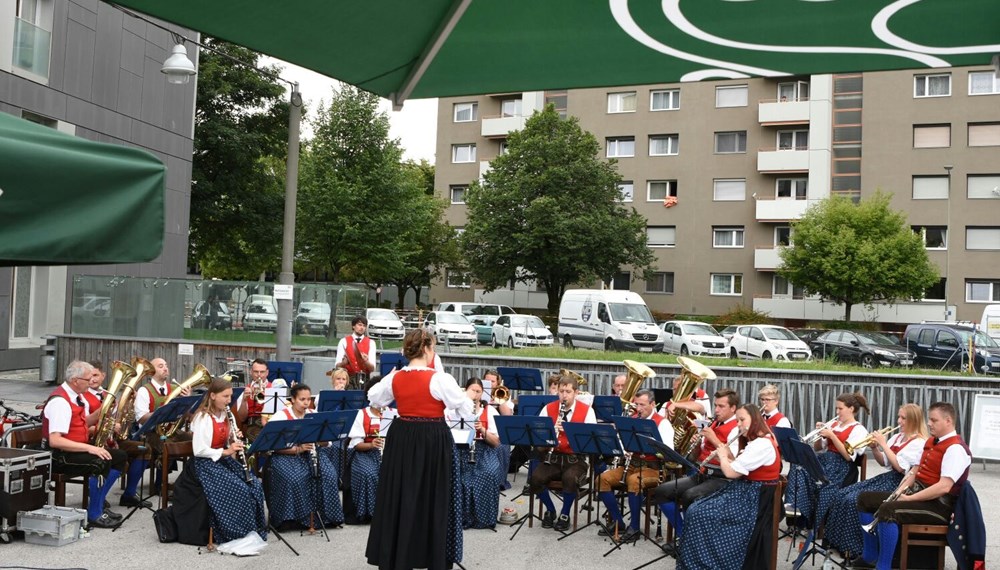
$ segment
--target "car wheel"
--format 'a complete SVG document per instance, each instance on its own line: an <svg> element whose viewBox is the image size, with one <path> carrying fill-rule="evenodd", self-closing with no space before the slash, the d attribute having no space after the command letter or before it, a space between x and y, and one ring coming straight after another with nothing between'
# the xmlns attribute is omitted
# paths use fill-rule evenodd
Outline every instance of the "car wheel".
<svg viewBox="0 0 1000 570"><path fill-rule="evenodd" d="M512 349L514 348L514 344L513 337L508 337L507 343L507 347Z"/></svg>
<svg viewBox="0 0 1000 570"><path fill-rule="evenodd" d="M761 360L769 361L773 358L770 352L769 351L765 351L761 356Z"/></svg>
<svg viewBox="0 0 1000 570"><path fill-rule="evenodd" d="M573 342L573 341L570 335L566 335L563 340L563 347L571 350L575 348Z"/></svg>
<svg viewBox="0 0 1000 570"><path fill-rule="evenodd" d="M688 356L689 355L689 351L686 345L682 345L680 351L680 355L684 356Z"/></svg>
<svg viewBox="0 0 1000 570"><path fill-rule="evenodd" d="M871 369L876 368L877 364L875 358L871 354L866 354L861 357L860 362L862 368Z"/></svg>
<svg viewBox="0 0 1000 570"><path fill-rule="evenodd" d="M605 340L605 347L604 347L606 351L614 351L616 348L613 339L609 338Z"/></svg>
<svg viewBox="0 0 1000 570"><path fill-rule="evenodd" d="M738 360L739 359L739 355L736 349L731 347L730 352L730 358L734 360Z"/></svg>
<svg viewBox="0 0 1000 570"><path fill-rule="evenodd" d="M491 338L491 344L493 348L498 348L501 346L500 345L497 340L495 333Z"/></svg>

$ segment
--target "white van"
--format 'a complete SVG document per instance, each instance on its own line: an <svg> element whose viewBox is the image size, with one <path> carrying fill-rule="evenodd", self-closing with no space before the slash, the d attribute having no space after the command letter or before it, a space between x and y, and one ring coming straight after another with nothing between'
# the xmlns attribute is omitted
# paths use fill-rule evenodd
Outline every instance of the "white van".
<svg viewBox="0 0 1000 570"><path fill-rule="evenodd" d="M1000 342L1000 305L994 304L985 307L979 325L980 329L993 339Z"/></svg>
<svg viewBox="0 0 1000 570"><path fill-rule="evenodd" d="M661 352L663 345L662 331L655 322L642 297L635 292L620 290L594 290L579 289L565 291L559 309L558 334L565 347L586 347L628 351L651 352Z"/></svg>

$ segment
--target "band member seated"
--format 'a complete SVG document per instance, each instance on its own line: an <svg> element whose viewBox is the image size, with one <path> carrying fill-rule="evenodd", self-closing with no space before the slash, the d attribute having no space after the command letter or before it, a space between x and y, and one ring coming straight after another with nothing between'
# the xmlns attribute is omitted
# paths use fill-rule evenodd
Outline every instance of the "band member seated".
<svg viewBox="0 0 1000 570"><path fill-rule="evenodd" d="M500 490L510 489L511 485L507 479L507 475L509 471L511 459L511 450L509 445L499 444L496 449L500 462L500 471L501 475ZM514 414L514 403L511 397L507 401L502 403L493 401L492 399L488 402L492 407L494 404L499 415L509 416ZM491 369L486 372L483 377L484 386L488 381L491 390L502 383L502 379L496 370Z"/></svg>
<svg viewBox="0 0 1000 570"><path fill-rule="evenodd" d="M369 405L358 412L349 434L348 469L350 473L349 482L349 490L355 518L358 523L370 523L375 511L376 497L381 463L385 442L381 429L383 414L390 409ZM369 383L368 390L376 384ZM345 489L345 504L348 493Z"/></svg>
<svg viewBox="0 0 1000 570"><path fill-rule="evenodd" d="M559 395L559 383L562 377L559 374L555 373L551 374L547 380L548 394L551 395Z"/></svg>
<svg viewBox="0 0 1000 570"><path fill-rule="evenodd" d="M306 443L273 453L270 461L269 500L269 512L272 524L276 526L293 520L304 527L340 525L344 522L344 515L338 491L339 477L335 466L328 454L320 453L315 443ZM309 386L299 383L290 389L290 405L272 416L269 421L286 421L302 419L310 413L311 393ZM315 515L321 519L316 521Z"/></svg>
<svg viewBox="0 0 1000 570"><path fill-rule="evenodd" d="M704 389L699 387L695 391L686 401L681 402L667 401L660 409L658 413L671 421L678 410L682 410L708 416L711 404L708 394ZM672 388L676 394L682 377L678 376L673 379Z"/></svg>
<svg viewBox="0 0 1000 570"><path fill-rule="evenodd" d="M793 428L790 420L779 411L778 407L780 400L780 395L777 386L770 384L766 384L758 393L760 405L760 410L769 428Z"/></svg>
<svg viewBox="0 0 1000 570"><path fill-rule="evenodd" d="M646 456L632 456L628 463L627 475L624 465L606 470L600 475L599 482L600 496L617 528L611 530L611 534L617 534L626 542L639 538L639 522L643 498L642 490L654 487L658 484L662 466L660 461L654 454ZM664 443L673 448L674 432L672 425L656 412L655 396L651 390L638 390L633 399L636 411L636 417L654 422ZM613 491L623 487L627 489L630 514L630 523L627 530ZM610 532L602 528L598 534L605 537Z"/></svg>
<svg viewBox="0 0 1000 570"><path fill-rule="evenodd" d="M911 403L899 407L897 418L898 432L887 441L886 435L878 431L870 433L873 443L869 446L876 461L881 465L888 468L886 472L842 489L826 519L824 536L826 541L848 558L860 556L863 546L862 528L858 525L859 513L857 507L857 499L862 492L891 492L900 484L906 471L912 466L919 464L925 440L929 438L922 408Z"/></svg>
<svg viewBox="0 0 1000 570"><path fill-rule="evenodd" d="M789 472L788 485L785 491L786 514L790 516L803 516L815 526L824 519L830 507L836 499L845 482L856 468L854 463L858 456L864 453L864 449L857 449L850 453L846 452L845 443L854 445L868 436L868 430L855 419L861 409L869 411L867 400L859 393L844 393L836 398L836 418L827 424L817 423L816 428L820 430L819 437L814 444L814 448L819 452L817 457L825 475L830 483L821 487L818 492L818 499L814 499L812 488L815 486L804 469L794 469Z"/></svg>
<svg viewBox="0 0 1000 570"><path fill-rule="evenodd" d="M376 358L376 350L375 343L366 333L368 322L365 316L356 316L351 320L352 334L341 339L338 344L336 358L337 366L345 368L350 376L349 389L361 389L375 368Z"/></svg>
<svg viewBox="0 0 1000 570"><path fill-rule="evenodd" d="M272 387L272 382L268 381L269 369L268 364L265 360L258 358L252 361L250 371L250 377L244 390L236 402L236 414L245 432L248 445L253 442L262 429L265 423L265 419L263 415L264 403L258 401L259 395L264 393L266 389Z"/></svg>
<svg viewBox="0 0 1000 570"><path fill-rule="evenodd" d="M337 367L329 372L331 378L332 390L339 391L346 390L350 379L350 375L346 369L341 367Z"/></svg>
<svg viewBox="0 0 1000 570"><path fill-rule="evenodd" d="M684 531L681 537L677 569L688 569L753 570L770 567L772 550L773 508L774 495L777 491L782 464L778 446L755 404L746 404L735 412L739 435L736 456L728 445L720 449L720 469L730 483L712 494L692 504L686 511Z"/></svg>
<svg viewBox="0 0 1000 570"><path fill-rule="evenodd" d="M558 401L549 403L540 412L540 416L550 418L554 423L558 439L558 445L550 455L551 460L547 459L536 466L530 476L529 484L531 493L537 494L546 510L543 516L542 527L563 531L570 527L569 514L578 493L581 478L586 476L588 469L586 457L582 455L576 455L570 447L568 438L562 428L562 424L567 422L584 423L596 423L596 417L592 408L586 404L577 400L578 385L576 379L561 375L558 384ZM553 481L561 481L563 502L559 517L555 518L555 507L546 485Z"/></svg>
<svg viewBox="0 0 1000 570"><path fill-rule="evenodd" d="M623 374L619 374L613 379L611 389L611 395L616 396L620 396L622 391L627 383L627 375Z"/></svg>
<svg viewBox="0 0 1000 570"><path fill-rule="evenodd" d="M222 543L245 536L254 530L266 541L268 532L263 489L259 479L254 476L246 463L242 435L236 429L235 415L229 409L232 396L232 387L229 381L215 377L209 385L208 389L191 422L195 475L202 487L211 512L211 525L215 532L214 541Z"/></svg>
<svg viewBox="0 0 1000 570"><path fill-rule="evenodd" d="M700 432L701 438L697 452L697 462L704 465L702 471L693 473L687 476L662 483L655 490L653 500L660 505L661 510L674 527L679 537L683 523L680 507L685 509L695 501L716 491L728 483L728 479L721 469L719 453L713 455L717 448L724 448L733 444L738 437L737 422L735 414L740 404L739 396L732 389L721 389L715 393L714 405L715 415L714 421Z"/></svg>
<svg viewBox="0 0 1000 570"><path fill-rule="evenodd" d="M480 379L472 377L465 384L466 393L474 406L474 411L469 417L476 416L475 423L471 426L475 432L473 443L469 446L462 445L456 446L460 475L460 490L463 528L495 528L499 509L499 499L501 475L500 471L501 467L497 449L499 441L495 418L498 414L494 408L482 403L483 384ZM448 410L445 417L450 426L463 423L464 416Z"/></svg>
<svg viewBox="0 0 1000 570"><path fill-rule="evenodd" d="M86 362L72 361L64 371L64 382L51 393L43 409L42 426L46 447L52 451L52 471L72 477L85 476L89 487L89 501L87 507L88 525L92 528L113 528L123 517L104 507L106 496L120 476L127 458L125 452L89 444L89 428L97 423L100 409L91 409L87 400L82 396L88 389L94 368ZM103 485L97 478L103 477Z"/></svg>
<svg viewBox="0 0 1000 570"><path fill-rule="evenodd" d="M957 414L953 405L945 402L938 402L931 405L928 413L930 438L925 441L919 465L900 485L902 492L895 500L889 501L890 492L865 492L858 497L861 524L869 524L876 520L875 536L865 532L862 559L856 561L855 567L874 567L880 570L890 570L898 539L900 524L914 524L946 525L950 523L955 503L968 477L972 458L971 451L956 431Z"/></svg>

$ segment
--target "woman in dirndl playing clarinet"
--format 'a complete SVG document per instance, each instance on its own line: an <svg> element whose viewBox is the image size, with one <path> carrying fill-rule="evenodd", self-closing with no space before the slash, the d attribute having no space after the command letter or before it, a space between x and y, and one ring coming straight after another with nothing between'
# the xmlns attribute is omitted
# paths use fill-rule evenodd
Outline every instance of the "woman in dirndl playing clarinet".
<svg viewBox="0 0 1000 570"><path fill-rule="evenodd" d="M472 426L475 432L472 445L456 445L460 473L461 501L463 528L492 529L496 525L499 507L499 497L501 481L501 464L498 452L499 440L495 418L498 414L494 407L482 403L483 383L479 378L473 377L466 382L466 391L475 408L473 415L477 418ZM449 409L446 413L446 421L453 426L464 418Z"/></svg>
<svg viewBox="0 0 1000 570"><path fill-rule="evenodd" d="M369 523L374 515L380 468L387 434L382 431L383 416L392 408L380 408L371 405L359 410L349 434L350 441L348 453L349 489L356 522L363 524ZM368 383L368 392L374 384Z"/></svg>

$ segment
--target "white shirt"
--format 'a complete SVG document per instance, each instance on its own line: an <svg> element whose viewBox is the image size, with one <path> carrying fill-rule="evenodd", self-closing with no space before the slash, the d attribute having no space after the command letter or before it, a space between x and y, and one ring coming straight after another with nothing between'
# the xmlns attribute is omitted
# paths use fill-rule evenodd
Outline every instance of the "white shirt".
<svg viewBox="0 0 1000 570"><path fill-rule="evenodd" d="M471 415L473 408L472 402L467 396L465 390L459 387L454 377L449 374L435 370L429 384L430 395L435 399L443 402L446 409L455 409L465 415ZM396 399L393 390L393 381L398 371L385 377L371 388L368 395L372 406L379 407L386 407ZM407 366L401 370L429 370L428 368Z"/></svg>
<svg viewBox="0 0 1000 570"><path fill-rule="evenodd" d="M942 460L941 471L941 477L946 477L955 482L959 480L971 464L971 457L961 445L952 445L946 451ZM939 438L939 442L953 437L957 437L957 432L953 431Z"/></svg>
<svg viewBox="0 0 1000 570"><path fill-rule="evenodd" d="M134 407L135 417L137 422L144 416L150 412L152 405L152 397L149 389L155 390L158 392L162 389L166 390L167 386L166 382L161 385L151 378L150 383L141 387L136 391L136 395L134 399Z"/></svg>
<svg viewBox="0 0 1000 570"><path fill-rule="evenodd" d="M747 445L731 464L732 469L744 476L749 475L751 471L769 465L775 461L776 457L775 448L770 438L766 437L759 437L751 441L749 441Z"/></svg>
<svg viewBox="0 0 1000 570"><path fill-rule="evenodd" d="M867 429L856 421L849 424L839 424L831 429L835 433L839 433L852 428L854 426L845 443L855 444L866 438L869 433ZM857 450L851 455L852 459L857 459L858 455L865 452L863 448ZM829 450L829 439L822 438L823 446Z"/></svg>
<svg viewBox="0 0 1000 570"><path fill-rule="evenodd" d="M670 421L666 419L662 419L658 427L658 431L663 443L672 449L674 448L674 435L675 431ZM652 420L652 414L647 419Z"/></svg>
<svg viewBox="0 0 1000 570"><path fill-rule="evenodd" d="M354 421L348 434L349 440L348 449L353 448L360 443L362 443L367 436L364 427L365 422L364 418L367 414L368 418L372 418L371 423L377 423L381 426L382 419L377 417L372 414L370 407L367 407L359 411L355 417Z"/></svg>
<svg viewBox="0 0 1000 570"><path fill-rule="evenodd" d="M209 413L201 412L196 413L191 423L193 453L195 457L207 458L218 462L223 456L223 449L212 449L212 442L215 424L225 423L228 419L225 410L218 416L213 416Z"/></svg>
<svg viewBox="0 0 1000 570"><path fill-rule="evenodd" d="M726 443L730 448L734 457L736 457L738 450L738 445L737 441L739 437L739 429L735 425L729 432ZM737 420L735 414L721 424L722 425L732 422L736 422ZM700 442L700 446L703 448L706 446L707 442L703 437Z"/></svg>
<svg viewBox="0 0 1000 570"><path fill-rule="evenodd" d="M904 472L914 465L918 465L922 456L925 439L916 435L895 455L899 466ZM902 442L905 436L903 433L896 433L887 442L887 448Z"/></svg>
<svg viewBox="0 0 1000 570"><path fill-rule="evenodd" d="M597 423L596 416L593 407L590 406L585 416L584 423ZM567 415L568 421L572 421L578 401L574 399L574 402L570 409L569 413ZM539 416L544 417L549 417L547 411L547 405L542 407L539 413ZM557 414L558 416L562 414Z"/></svg>
<svg viewBox="0 0 1000 570"><path fill-rule="evenodd" d="M774 427L785 428L791 428L793 427L790 421L787 416L783 416L776 424ZM769 417L781 412L776 408L769 414L762 412L762 414L765 418L765 421Z"/></svg>
<svg viewBox="0 0 1000 570"><path fill-rule="evenodd" d="M58 433L65 435L69 433L70 425L72 417L72 409L69 403L64 399L60 397L53 397L46 404L43 411L44 416L48 421L49 433ZM80 394L77 393L70 388L69 384L64 382L62 387L71 400L75 401ZM89 404L86 398L82 398L85 416L90 415Z"/></svg>
<svg viewBox="0 0 1000 570"><path fill-rule="evenodd" d="M347 336L341 338L338 344L335 363L340 363L344 361L347 351ZM376 342L372 339L369 338L368 349L366 354L369 363L376 366ZM372 373L377 373L378 371L377 366ZM355 340L357 340L356 335L350 335L351 336L355 336Z"/></svg>
<svg viewBox="0 0 1000 570"><path fill-rule="evenodd" d="M707 390L704 397L691 400L700 405L702 409L701 413L707 417L712 406L712 404ZM667 410L671 402L667 402L662 405L657 413L666 418L667 416Z"/></svg>

